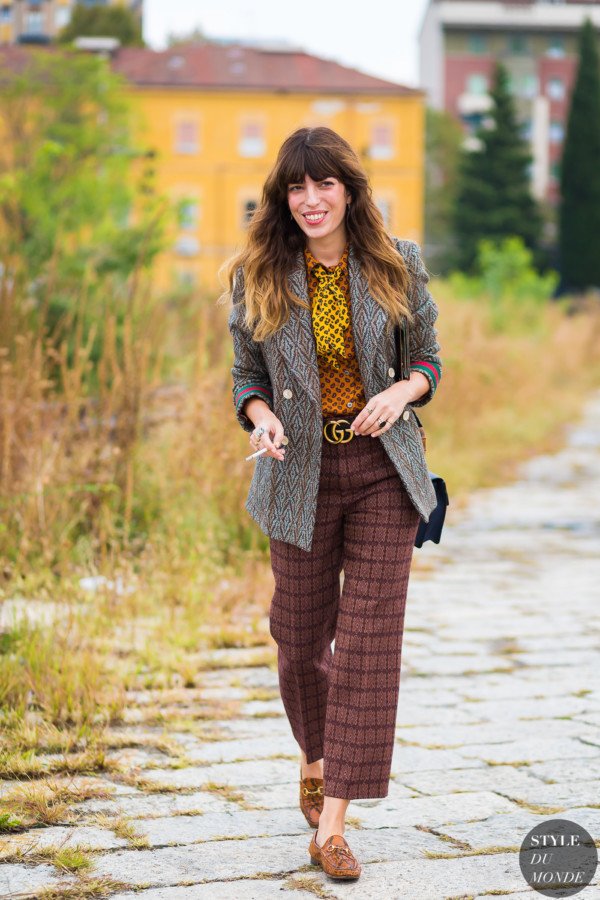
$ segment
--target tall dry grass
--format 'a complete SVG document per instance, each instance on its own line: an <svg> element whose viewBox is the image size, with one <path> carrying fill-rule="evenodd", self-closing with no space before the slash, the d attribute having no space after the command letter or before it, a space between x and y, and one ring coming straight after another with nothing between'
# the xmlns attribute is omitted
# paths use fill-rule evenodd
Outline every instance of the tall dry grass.
<svg viewBox="0 0 600 900"><path fill-rule="evenodd" d="M438 322L444 369L438 393L431 405L424 408L422 416L428 432L428 461L430 468L445 475L455 503L460 504L474 488L500 483L513 477L518 462L535 454L557 450L564 438L564 427L579 415L589 393L600 386L600 357L597 352L600 335L600 304L591 298L528 304L509 297L502 302L484 295L471 300L456 300L447 284L440 281L432 286L440 311Z"/></svg>
<svg viewBox="0 0 600 900"><path fill-rule="evenodd" d="M158 303L142 289L121 317L109 309L97 327L98 344L82 329L64 322L60 341L15 312L0 341L0 545L3 598L22 596L56 604L52 622L43 626L24 620L4 625L0 654L0 718L5 726L3 773L15 773L23 726L39 731L39 747L44 747L43 724L85 738L92 766L102 766L102 754L92 750L105 728L123 717L125 687L198 683L198 648L256 642L271 597L265 538L243 509L252 469L244 460L249 444L234 418L230 374L232 351L225 308L216 305L213 297L182 296ZM600 384L600 364L594 352L600 335L600 314L592 305L571 316L563 306L549 303L531 312L507 307L505 327L498 328L498 313L483 297L475 301L457 300L444 283L430 285L440 309L438 324L445 372L434 402L421 413L427 429L429 467L445 474L455 503L472 488L509 478L516 462L529 454L557 446L565 423L576 417L589 391ZM91 593L81 578L103 576ZM36 772L35 760L29 759L26 770Z"/></svg>

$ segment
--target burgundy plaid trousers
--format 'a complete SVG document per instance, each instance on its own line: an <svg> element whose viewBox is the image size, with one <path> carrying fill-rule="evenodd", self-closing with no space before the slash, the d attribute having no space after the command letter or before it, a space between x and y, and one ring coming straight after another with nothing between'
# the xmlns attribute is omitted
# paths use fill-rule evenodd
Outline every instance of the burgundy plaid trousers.
<svg viewBox="0 0 600 900"><path fill-rule="evenodd" d="M324 437L314 537L310 552L281 540L270 539L271 563L275 584L270 610L270 632L277 644L280 693L294 736L310 762L324 758L324 794L343 799L380 798L388 796L399 690L404 616L411 559L420 516L378 437L354 436L348 443L330 444ZM340 591L340 571L345 575Z"/></svg>

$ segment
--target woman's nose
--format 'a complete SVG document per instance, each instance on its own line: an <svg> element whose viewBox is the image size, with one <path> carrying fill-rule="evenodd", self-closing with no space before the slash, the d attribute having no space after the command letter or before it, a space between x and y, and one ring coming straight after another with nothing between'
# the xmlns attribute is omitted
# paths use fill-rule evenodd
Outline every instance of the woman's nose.
<svg viewBox="0 0 600 900"><path fill-rule="evenodd" d="M319 194L315 187L310 186L306 188L306 201L307 205L312 206L318 204L319 200Z"/></svg>

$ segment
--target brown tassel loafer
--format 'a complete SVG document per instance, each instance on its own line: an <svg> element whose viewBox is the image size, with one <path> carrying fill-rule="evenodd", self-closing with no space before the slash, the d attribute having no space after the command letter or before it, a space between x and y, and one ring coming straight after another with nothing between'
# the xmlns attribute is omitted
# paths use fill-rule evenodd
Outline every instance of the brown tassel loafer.
<svg viewBox="0 0 600 900"><path fill-rule="evenodd" d="M338 834L332 835L325 840L321 848L316 844L316 832L312 838L309 848L312 865L320 865L326 874L333 879L342 880L353 880L358 879L361 873L361 867L354 856L343 836Z"/></svg>
<svg viewBox="0 0 600 900"><path fill-rule="evenodd" d="M309 825L314 828L318 827L320 815L323 809L324 796L323 787L323 779L310 777L302 778L302 765L300 771L300 808L304 815Z"/></svg>

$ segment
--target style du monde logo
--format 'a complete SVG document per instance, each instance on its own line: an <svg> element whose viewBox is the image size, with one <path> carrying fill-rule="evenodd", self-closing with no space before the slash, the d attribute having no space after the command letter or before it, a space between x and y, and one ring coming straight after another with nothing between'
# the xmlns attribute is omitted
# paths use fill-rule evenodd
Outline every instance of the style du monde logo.
<svg viewBox="0 0 600 900"><path fill-rule="evenodd" d="M565 819L553 819L539 823L529 831L522 843L519 855L519 862L522 874L529 885L538 892L549 897L568 897L577 894L590 884L595 875L598 863L598 851L593 838L581 825Z"/></svg>

